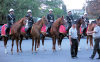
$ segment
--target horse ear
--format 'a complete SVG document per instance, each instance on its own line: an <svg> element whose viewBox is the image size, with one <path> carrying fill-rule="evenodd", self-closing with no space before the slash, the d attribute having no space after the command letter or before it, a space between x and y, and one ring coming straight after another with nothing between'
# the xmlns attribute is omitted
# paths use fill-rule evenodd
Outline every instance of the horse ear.
<svg viewBox="0 0 100 62"><path fill-rule="evenodd" d="M60 17L63 19L64 19L64 16Z"/></svg>
<svg viewBox="0 0 100 62"><path fill-rule="evenodd" d="M45 17L46 16L41 17L44 19Z"/></svg>

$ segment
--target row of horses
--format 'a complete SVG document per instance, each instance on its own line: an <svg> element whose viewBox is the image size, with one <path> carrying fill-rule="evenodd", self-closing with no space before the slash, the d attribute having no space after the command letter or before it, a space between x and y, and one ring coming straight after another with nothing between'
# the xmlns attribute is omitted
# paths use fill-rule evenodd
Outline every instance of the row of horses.
<svg viewBox="0 0 100 62"><path fill-rule="evenodd" d="M27 17L23 17L23 18L16 22L12 25L10 31L11 29L9 36L10 34L10 36L12 40L12 45L11 52L13 55L13 53L14 40L16 40L17 49L17 53L19 53L19 49L18 46L20 43L20 52L22 52L22 50L21 46L23 38L26 37L26 32L21 31L21 28L25 25L27 20L28 20ZM44 45L44 41L45 37L49 36L45 34L47 33L45 32L41 32L41 30L43 26L48 24L47 20L45 16L43 16L39 21L33 24L30 32L31 36L30 36L32 39L32 51L33 53L33 48L35 44L35 52L37 52L37 48L39 48L40 44L40 36L42 33L42 38L41 36L42 42L43 47ZM56 51L56 46L55 48L56 42L56 40L58 40L58 44L60 50L61 48L62 39L66 36L67 36L68 32L70 27L69 26L66 33L63 33L59 32L60 26L62 25L66 25L67 26L66 22L65 24L64 16L63 16L59 18L52 24L52 25L50 29L49 37L53 38L52 39L52 43L53 45L52 50L55 51ZM78 36L78 40L80 41L81 35L80 31L80 27L81 25L85 25L84 18L79 18L78 20L77 18L77 22L76 26L78 33L77 32ZM7 49L6 44L7 46L8 37L4 36L7 34L3 35L2 37L4 41L5 53L7 53Z"/></svg>

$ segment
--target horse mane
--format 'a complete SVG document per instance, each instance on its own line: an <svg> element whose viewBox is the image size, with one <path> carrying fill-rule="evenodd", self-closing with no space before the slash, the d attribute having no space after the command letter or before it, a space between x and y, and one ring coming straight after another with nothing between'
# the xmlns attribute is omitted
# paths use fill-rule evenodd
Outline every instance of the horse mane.
<svg viewBox="0 0 100 62"><path fill-rule="evenodd" d="M76 23L79 23L81 19L82 18L78 18L76 21Z"/></svg>
<svg viewBox="0 0 100 62"><path fill-rule="evenodd" d="M39 21L34 24L40 25L39 24L41 23L42 19L39 20Z"/></svg>
<svg viewBox="0 0 100 62"><path fill-rule="evenodd" d="M60 22L61 21L61 17L57 19L54 23L55 24Z"/></svg>
<svg viewBox="0 0 100 62"><path fill-rule="evenodd" d="M19 20L14 23L17 24L18 24L22 22L25 17L24 17Z"/></svg>

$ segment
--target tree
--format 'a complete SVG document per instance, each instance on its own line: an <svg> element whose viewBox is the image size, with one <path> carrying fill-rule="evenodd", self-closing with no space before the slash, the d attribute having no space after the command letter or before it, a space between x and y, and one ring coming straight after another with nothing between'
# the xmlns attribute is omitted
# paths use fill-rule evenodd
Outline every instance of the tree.
<svg viewBox="0 0 100 62"><path fill-rule="evenodd" d="M0 14L1 12L0 17L1 17L0 20L1 23L6 23L6 15L7 15L10 8L13 8L15 10L16 20L18 20L26 15L27 10L29 9L33 10L32 11L33 16L39 16L39 14L40 10L38 9L40 5L40 1L38 0L0 0Z"/></svg>
<svg viewBox="0 0 100 62"><path fill-rule="evenodd" d="M88 1L87 4L88 4L86 9L88 14L90 17L91 18L98 18L96 17L100 16L99 14L100 12L100 0L91 0L93 1Z"/></svg>

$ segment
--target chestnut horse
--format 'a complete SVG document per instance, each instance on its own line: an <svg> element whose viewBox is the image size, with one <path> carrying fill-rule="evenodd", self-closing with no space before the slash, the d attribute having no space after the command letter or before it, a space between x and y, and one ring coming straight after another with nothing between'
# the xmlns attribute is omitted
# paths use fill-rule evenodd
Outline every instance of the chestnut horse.
<svg viewBox="0 0 100 62"><path fill-rule="evenodd" d="M46 25L47 24L47 20L44 15L41 20L40 20L34 24L33 25L31 30L32 42L32 54L33 52L34 41L35 39L35 52L37 52L37 48L39 48L40 40L41 29L44 24Z"/></svg>
<svg viewBox="0 0 100 62"><path fill-rule="evenodd" d="M92 34L89 33L89 31L93 31L96 24L91 23L91 24L88 25L87 34L87 46L88 44L88 38L90 41L90 46L93 50L93 38ZM98 23L99 26L100 24L100 19L99 21L97 18L96 23ZM87 48L88 50L88 47Z"/></svg>
<svg viewBox="0 0 100 62"><path fill-rule="evenodd" d="M20 34L22 26L24 26L26 21L27 19L28 21L27 17L25 17L20 20L14 23L11 28L11 31L12 43L11 53L13 54L13 50L14 40L16 40L17 50L17 54L19 52L18 43L19 43L21 32ZM20 50L21 51L22 51L21 47Z"/></svg>
<svg viewBox="0 0 100 62"><path fill-rule="evenodd" d="M88 44L88 39L90 42L90 46L93 50L93 38L92 34L88 33L89 31L93 31L94 29L94 24L92 23L90 24L88 24L87 33L87 46ZM88 47L87 48L88 50Z"/></svg>
<svg viewBox="0 0 100 62"><path fill-rule="evenodd" d="M52 48L54 52L56 49L55 47L56 43L56 39L58 39L58 46L60 41L60 37L59 34L60 36L59 27L64 24L64 17L63 16L59 18L52 24L50 31L50 34L48 35L45 34L45 36L43 32L42 35L43 33L42 40L42 44L44 47L44 40L46 36L53 38L52 39L53 47Z"/></svg>

